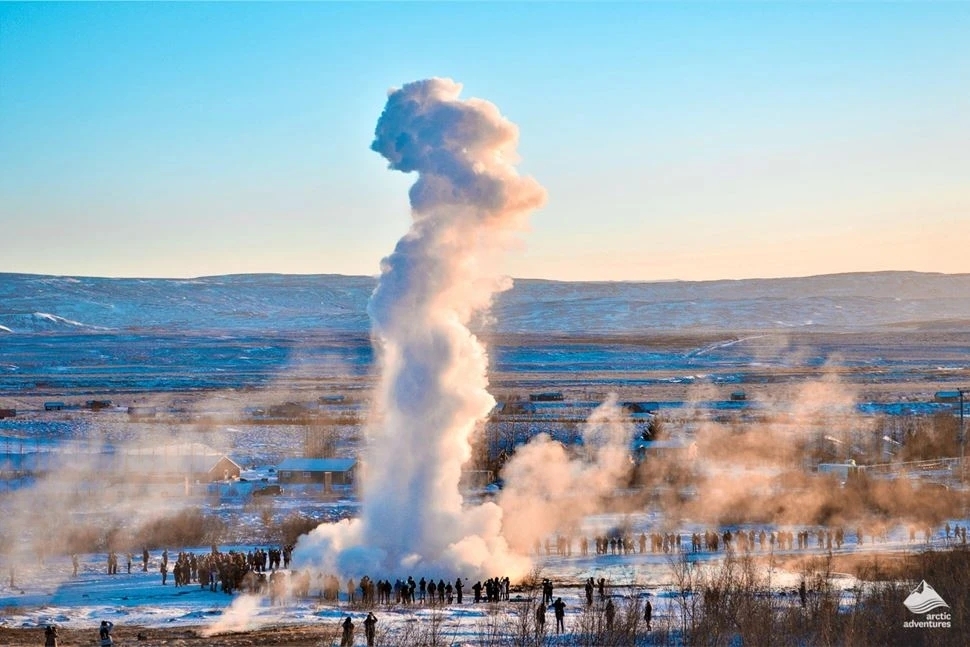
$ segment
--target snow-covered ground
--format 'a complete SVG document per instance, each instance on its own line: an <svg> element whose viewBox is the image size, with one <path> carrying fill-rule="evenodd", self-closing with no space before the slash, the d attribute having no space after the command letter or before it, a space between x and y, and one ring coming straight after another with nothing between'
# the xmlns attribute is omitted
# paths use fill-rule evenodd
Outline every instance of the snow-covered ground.
<svg viewBox="0 0 970 647"><path fill-rule="evenodd" d="M274 605L269 598L241 593L230 595L201 588L198 583L175 588L170 577L163 587L158 570L161 551L153 551L147 572L142 572L140 555L135 556L130 575L122 554L118 574L107 575L106 555L82 555L77 576L73 577L70 557L49 558L42 563L13 564L4 563L0 588L0 627L33 628L50 624L79 629L96 626L102 620L146 627L193 627L221 631L240 631L278 624L331 625L349 615L361 622L368 610L348 603L342 590L340 602L324 602L319 596L319 579L311 578L310 597L303 599L290 598ZM717 569L724 559L724 552L620 554L616 555L535 555L535 577L554 581L554 595L565 601L567 634L587 606L582 586L588 577L607 579L606 595L620 602L650 598L657 626L670 621L677 610L678 590L675 573L685 561L698 570ZM464 603L438 606L379 605L376 611L386 632L434 616L454 644L471 644L483 633L482 623L495 621L496 615L506 615L510 624L524 601L535 600L540 592L514 586L509 602L472 604L469 581ZM816 547L813 536L809 550L776 551L770 561L765 551L752 550L765 580L783 604L794 603L793 595L805 574L777 566L791 557L826 554ZM836 556L924 550L926 542L910 543L905 527L893 528L886 542L857 544L851 531L845 545L833 551ZM603 515L587 519L590 533L627 523L637 533L657 520L649 515ZM845 592L843 603L850 604L858 582L852 575L832 573L832 584ZM931 544L939 548L949 545L941 530L932 537ZM222 546L221 550L249 551L253 546ZM966 525L967 520L950 520L950 526ZM204 553L211 549L198 547L191 552ZM596 605L603 605L597 593Z"/></svg>
<svg viewBox="0 0 970 647"><path fill-rule="evenodd" d="M89 453L161 438L205 442L239 460L245 481L201 486L152 503L161 506L196 506L234 526L227 538L244 552L263 539L254 530L268 513L251 505L250 489L275 477L269 468L282 458L303 453L306 427L264 419L256 412L284 402L317 403L339 394L341 405L330 403L332 417L347 416L355 433L366 415L375 362L365 304L375 284L369 277L212 277L188 281L85 279L0 274L0 406L16 409L16 418L0 421L0 450L10 454L41 452ZM968 372L965 323L970 317L970 277L883 273L766 281L646 284L577 284L524 280L495 303L496 341L489 349L493 383L527 400L531 391L564 390L572 407L590 409L608 392L619 389L669 412L703 409L707 420L725 412L761 414L766 401L751 397L777 383L817 381L829 371L843 379L839 390L867 391L878 385L872 401L856 402L855 415L948 413L954 405L931 402L933 390L958 384ZM237 631L281 624L333 626L350 613L360 625L365 609L321 601L313 584L309 598L273 604L266 598L160 584L157 550L146 573L137 556L131 573L107 574L105 554L81 554L79 574L74 578L69 556L46 557L42 562L14 562L0 549L0 627L40 627L49 623L84 630L103 620L144 627L203 627ZM566 634L580 623L586 608L582 584L589 577L606 579L609 595L621 602L650 598L657 624L676 625L679 555L657 554L579 556L575 541L572 556L535 555L536 577L550 577L567 606ZM538 592L514 589L510 602L428 608L380 607L382 628L402 633L419 623L441 623L440 631L454 644L478 644L492 622L510 626ZM291 491L271 502L273 521L295 512L322 521L355 515L360 501L322 501ZM628 515L601 514L586 518L583 533L590 536L618 528L650 532L676 524L658 510ZM802 577L791 558L805 552L780 551L775 567L764 573L781 604L787 604ZM922 550L900 525L880 544L857 544L853 527L838 555ZM40 507L44 499L15 496L33 484L9 479L0 484L0 516L7 519L24 500ZM46 412L46 400L83 401L94 394L110 394L114 407L101 411ZM528 423L510 422L511 432L535 433L532 423L563 425L562 405L551 403L530 414ZM698 569L717 569L723 562L723 552L686 555ZM130 419L127 405L158 404L159 418L149 421ZM836 573L834 581L851 601L856 579ZM636 337L652 331L674 336L659 344ZM910 329L965 331L939 335L903 335ZM744 403L725 400L734 388L750 391ZM684 521L676 531L687 534L708 529ZM62 492L50 484L43 493L54 504ZM939 527L930 543L942 547L946 542ZM810 331L800 342L782 330ZM950 525L967 527L967 519L950 519ZM340 448L353 455L359 447L345 444ZM917 383L899 392L892 384ZM812 539L810 554L822 555Z"/></svg>

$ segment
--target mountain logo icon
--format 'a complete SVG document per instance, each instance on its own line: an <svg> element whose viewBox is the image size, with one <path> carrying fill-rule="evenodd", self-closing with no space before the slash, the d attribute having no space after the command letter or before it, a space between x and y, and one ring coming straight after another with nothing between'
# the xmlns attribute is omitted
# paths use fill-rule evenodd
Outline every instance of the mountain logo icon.
<svg viewBox="0 0 970 647"><path fill-rule="evenodd" d="M908 597L904 600L904 604L912 613L919 614L925 614L939 607L944 607L949 608L949 606L935 590L924 580L915 587Z"/></svg>

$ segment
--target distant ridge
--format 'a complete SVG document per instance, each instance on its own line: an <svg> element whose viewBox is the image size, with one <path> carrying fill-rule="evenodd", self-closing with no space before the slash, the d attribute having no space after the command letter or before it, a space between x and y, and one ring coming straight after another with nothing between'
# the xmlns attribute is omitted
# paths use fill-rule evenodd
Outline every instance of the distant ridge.
<svg viewBox="0 0 970 647"><path fill-rule="evenodd" d="M952 274L888 271L777 278L700 281L665 281L571 282L542 279L516 279L512 290L499 295L489 315L474 327L481 331L505 333L622 335L664 331L775 330L817 330L821 331L896 330L967 331L970 320L970 274ZM0 335L121 331L152 329L178 334L252 331L288 333L368 333L371 326L365 309L377 277L337 275L234 274L183 279L80 277L0 273Z"/></svg>

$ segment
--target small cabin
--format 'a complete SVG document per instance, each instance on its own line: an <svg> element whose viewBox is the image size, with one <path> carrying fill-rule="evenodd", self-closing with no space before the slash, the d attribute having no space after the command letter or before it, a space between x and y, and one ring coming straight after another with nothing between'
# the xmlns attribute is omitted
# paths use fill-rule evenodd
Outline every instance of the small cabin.
<svg viewBox="0 0 970 647"><path fill-rule="evenodd" d="M66 406L64 402L58 401L50 401L44 403L45 411L59 411L64 410Z"/></svg>
<svg viewBox="0 0 970 647"><path fill-rule="evenodd" d="M934 399L936 402L947 403L958 403L961 398L961 392L958 390L943 390L935 392Z"/></svg>
<svg viewBox="0 0 970 647"><path fill-rule="evenodd" d="M530 394L530 401L535 402L557 402L565 400L562 392L543 392L539 393Z"/></svg>
<svg viewBox="0 0 970 647"><path fill-rule="evenodd" d="M821 475L829 475L834 476L843 482L857 475L860 471L865 469L864 466L858 466L853 459L843 463L821 463L817 465L817 473Z"/></svg>
<svg viewBox="0 0 970 647"><path fill-rule="evenodd" d="M129 477L137 475L142 479L161 482L187 480L200 483L207 482L235 480L239 478L241 473L241 466L226 455L200 443L182 443L184 444L162 445L139 448L130 448L115 454L106 455L106 470L113 470L117 474Z"/></svg>
<svg viewBox="0 0 970 647"><path fill-rule="evenodd" d="M660 408L660 402L639 402L626 402L622 403L622 407L627 410L631 414L655 414Z"/></svg>
<svg viewBox="0 0 970 647"><path fill-rule="evenodd" d="M477 490L484 489L495 481L494 471L489 470L462 470L460 479L459 486L462 491Z"/></svg>
<svg viewBox="0 0 970 647"><path fill-rule="evenodd" d="M519 400L509 400L497 404L494 412L504 415L522 415L535 413L536 407L530 402L526 402Z"/></svg>
<svg viewBox="0 0 970 647"><path fill-rule="evenodd" d="M346 487L352 486L355 480L357 463L356 459L350 458L287 458L277 466L278 481L285 483L323 484L326 490L330 491L336 486Z"/></svg>
<svg viewBox="0 0 970 647"><path fill-rule="evenodd" d="M672 438L661 440L646 440L641 437L633 440L630 448L633 459L638 464L650 457L665 459L684 457L690 459L696 458L697 452L696 443L682 438Z"/></svg>
<svg viewBox="0 0 970 647"><path fill-rule="evenodd" d="M16 417L16 409L10 408L0 408L0 419Z"/></svg>
<svg viewBox="0 0 970 647"><path fill-rule="evenodd" d="M730 401L746 401L747 397L745 391L741 390L737 390L730 394Z"/></svg>

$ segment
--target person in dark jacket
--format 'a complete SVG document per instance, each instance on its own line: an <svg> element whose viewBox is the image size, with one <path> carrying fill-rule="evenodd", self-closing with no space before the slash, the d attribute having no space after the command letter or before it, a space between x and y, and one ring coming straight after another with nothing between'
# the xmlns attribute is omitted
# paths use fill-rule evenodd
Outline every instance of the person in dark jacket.
<svg viewBox="0 0 970 647"><path fill-rule="evenodd" d="M564 614L565 604L560 597L556 599L552 606L555 614L557 634L564 631Z"/></svg>
<svg viewBox="0 0 970 647"><path fill-rule="evenodd" d="M353 647L354 637L354 626L351 618L349 615L342 624L342 632L341 647Z"/></svg>
<svg viewBox="0 0 970 647"><path fill-rule="evenodd" d="M367 647L374 647L375 643L375 636L377 619L371 611L364 621L365 634Z"/></svg>
<svg viewBox="0 0 970 647"><path fill-rule="evenodd" d="M107 620L102 620L99 630L100 647L112 647L114 644L113 640L110 634L114 626L112 622Z"/></svg>

